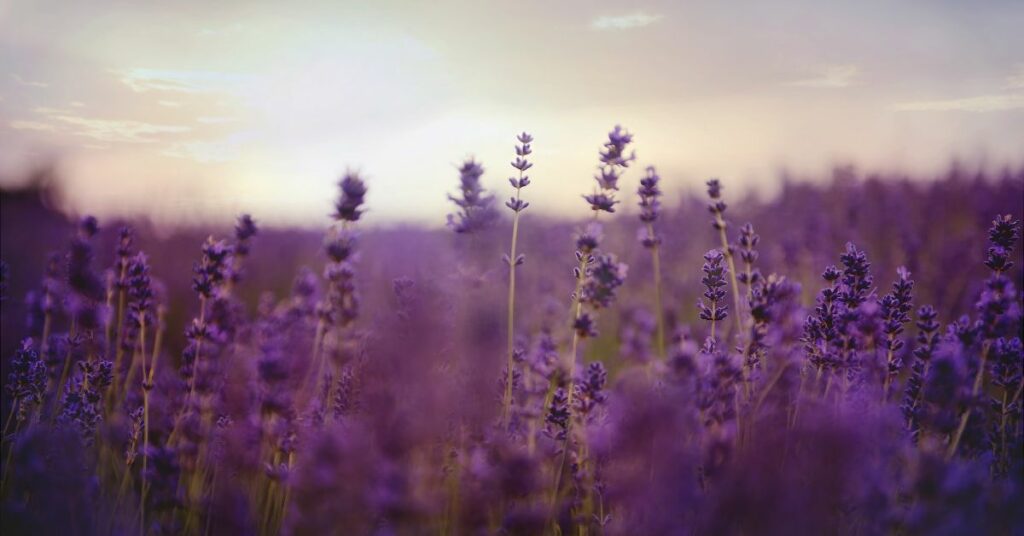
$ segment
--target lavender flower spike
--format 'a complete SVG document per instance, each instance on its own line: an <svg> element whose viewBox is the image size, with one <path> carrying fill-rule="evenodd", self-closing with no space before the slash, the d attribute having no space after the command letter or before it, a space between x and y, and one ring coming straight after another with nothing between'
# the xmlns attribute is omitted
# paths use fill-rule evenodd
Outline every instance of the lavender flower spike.
<svg viewBox="0 0 1024 536"><path fill-rule="evenodd" d="M645 177L641 179L638 190L639 204L641 211L639 217L643 225L639 232L640 241L644 248L650 249L654 281L656 326L657 325L656 339L658 355L663 361L666 357L665 341L664 313L661 300L661 278L660 255L659 247L661 243L661 239L657 234L654 224L659 216L661 191L658 186L660 179L654 167L648 165Z"/></svg>
<svg viewBox="0 0 1024 536"><path fill-rule="evenodd" d="M460 198L449 194L449 198L458 208L457 214L448 214L448 224L457 234L471 234L489 228L496 220L498 215L493 206L494 198L488 195L480 183L480 179L484 172L483 166L474 159L470 158L463 162L459 168L460 180Z"/></svg>
<svg viewBox="0 0 1024 536"><path fill-rule="evenodd" d="M702 268L704 274L701 281L705 288L703 295L705 300L698 303L700 318L711 323L710 332L710 338L715 339L715 330L717 322L724 319L728 316L728 307L722 303L726 293L723 287L726 285L725 276L728 270L722 263L725 257L720 250L710 250L704 256L705 263Z"/></svg>
<svg viewBox="0 0 1024 536"><path fill-rule="evenodd" d="M897 269L897 279L893 284L891 292L880 299L881 314L883 319L883 331L886 337L882 344L886 349L886 368L883 386L882 403L886 402L891 381L901 370L903 364L899 352L905 344L899 337L903 332L903 327L910 319L908 313L912 310L911 293L914 283L910 278L910 272L902 266Z"/></svg>
<svg viewBox="0 0 1024 536"><path fill-rule="evenodd" d="M728 224L724 216L727 205L721 197L722 191L722 186L718 178L713 178L707 181L707 192L711 201L708 206L708 210L713 214L712 227L718 231L721 247L721 251L727 264L732 290L737 334L742 332L742 323L740 318L741 300L738 284L736 265L727 235Z"/></svg>
<svg viewBox="0 0 1024 536"><path fill-rule="evenodd" d="M527 158L532 152L531 144L534 138L524 131L517 137L516 154L515 160L511 162L511 166L518 171L518 177L510 177L509 181L515 189L515 194L505 205L513 211L512 234L509 254L504 258L509 268L508 302L507 321L507 359L505 385L503 401L503 424L507 426L512 405L515 346L515 335L514 330L516 269L524 260L523 255L517 255L517 246L520 215L530 204L521 200L521 189L530 184L530 178L524 173L534 165Z"/></svg>
<svg viewBox="0 0 1024 536"><path fill-rule="evenodd" d="M583 196L590 205L596 216L600 212L614 213L614 205L618 203L614 198L614 194L618 189L618 182L625 170L635 158L635 153L626 154L627 146L632 142L633 136L617 124L614 129L608 134L608 140L599 153L599 161L598 172L595 176L598 188L593 194Z"/></svg>
<svg viewBox="0 0 1024 536"><path fill-rule="evenodd" d="M358 221L363 212L362 206L365 201L365 197L367 190L365 183L356 171L347 171L339 183L340 191L340 196L335 205L336 211L333 219L344 222L353 222Z"/></svg>

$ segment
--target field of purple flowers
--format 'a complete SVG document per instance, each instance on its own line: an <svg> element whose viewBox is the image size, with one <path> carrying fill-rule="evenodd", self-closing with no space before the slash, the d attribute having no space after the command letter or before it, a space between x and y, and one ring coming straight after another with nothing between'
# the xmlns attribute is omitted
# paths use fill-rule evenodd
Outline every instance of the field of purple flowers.
<svg viewBox="0 0 1024 536"><path fill-rule="evenodd" d="M1021 215L1024 211L1024 170L971 177L956 168L936 180L861 176L839 168L830 181L786 182L778 196L765 201L732 193L726 181L707 180L705 197L665 203L658 171L637 163L630 134L616 126L598 152L594 187L579 199L593 210L586 223L532 216L531 180L546 180L527 133L517 137L506 187L484 189L482 164L470 159L459 166L447 229L359 229L369 182L350 171L341 179L331 226L323 233L262 228L245 214L233 230L183 230L169 236L148 227L85 217L72 224L45 207L37 190L2 193L2 526L4 534L743 534L1024 534L1024 474Z"/></svg>

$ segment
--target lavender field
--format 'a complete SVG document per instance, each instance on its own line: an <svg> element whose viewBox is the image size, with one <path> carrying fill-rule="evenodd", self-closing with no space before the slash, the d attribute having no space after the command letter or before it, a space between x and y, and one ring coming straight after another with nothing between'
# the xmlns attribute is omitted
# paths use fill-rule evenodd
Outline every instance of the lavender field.
<svg viewBox="0 0 1024 536"><path fill-rule="evenodd" d="M169 235L143 223L68 218L51 210L46 189L5 190L2 197L3 361L2 527L4 534L1024 534L1024 440L1022 410L1021 216L1024 211L1024 169L990 176L953 168L942 178L863 177L848 167L817 183L789 181L775 197L759 199L731 189L727 180L708 179L704 195L666 199L661 189L674 179L636 162L632 135L617 126L596 153L594 188L578 194L593 216L581 222L532 215L547 199L531 196L531 182L547 180L528 133L516 137L506 165L465 160L453 175L447 229L361 227L371 180L349 171L339 180L333 216L323 233L262 227L259 214L240 216L234 229L185 228ZM511 185L485 190L483 177L504 176Z"/></svg>

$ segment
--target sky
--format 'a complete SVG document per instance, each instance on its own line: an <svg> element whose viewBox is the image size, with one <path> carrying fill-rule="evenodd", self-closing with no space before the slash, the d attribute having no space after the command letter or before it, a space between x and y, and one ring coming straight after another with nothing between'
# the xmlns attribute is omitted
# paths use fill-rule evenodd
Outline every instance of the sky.
<svg viewBox="0 0 1024 536"><path fill-rule="evenodd" d="M473 155L485 165L484 186L506 197L516 134L526 129L536 138L532 184L523 192L533 211L582 217L588 209L579 195L591 189L598 148L617 123L634 133L639 164L623 180L623 199L630 204L644 165L657 165L668 193L697 189L710 175L720 177L733 192L773 192L782 168L798 176L827 176L832 165L853 164L862 169L927 175L947 169L953 159L991 169L1024 162L1024 2L927 0L635 2L585 1L311 1L277 2L0 0L0 185L17 183L27 170L55 162L70 211L149 217L161 222L223 220L245 210L268 223L313 225L327 221L341 173L356 168L369 180L369 224L408 222L441 225L452 208L446 196L456 190L458 163Z"/></svg>

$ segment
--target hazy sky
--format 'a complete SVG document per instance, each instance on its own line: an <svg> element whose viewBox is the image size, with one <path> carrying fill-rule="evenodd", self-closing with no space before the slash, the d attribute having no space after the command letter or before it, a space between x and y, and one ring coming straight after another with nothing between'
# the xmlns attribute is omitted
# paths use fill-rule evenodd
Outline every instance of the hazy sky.
<svg viewBox="0 0 1024 536"><path fill-rule="evenodd" d="M734 192L753 185L769 192L779 167L821 175L835 162L854 162L862 168L930 172L946 167L954 157L991 166L1024 162L1024 2L925 0L637 2L579 1L370 1L360 2L98 1L0 0L0 175L8 182L22 168L56 157L76 210L151 215L161 220L251 211L264 221L302 223L324 222L335 193L335 181L348 165L362 170L370 181L369 220L442 223L450 209L445 194L456 189L458 161L473 154L485 163L485 184L505 196L515 134L525 129L536 136L533 183L525 194L534 210L573 215L587 211L578 194L590 189L597 151L607 131L619 122L635 133L640 165L657 164L669 191L692 188L709 175L721 176ZM632 205L638 169L625 177L626 200Z"/></svg>

